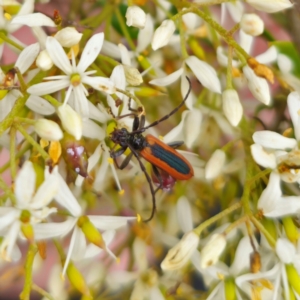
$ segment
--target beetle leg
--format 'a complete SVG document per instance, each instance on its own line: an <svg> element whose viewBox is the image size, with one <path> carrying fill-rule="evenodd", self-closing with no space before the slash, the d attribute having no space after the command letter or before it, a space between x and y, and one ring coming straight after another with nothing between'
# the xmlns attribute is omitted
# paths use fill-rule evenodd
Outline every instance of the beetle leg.
<svg viewBox="0 0 300 300"><path fill-rule="evenodd" d="M140 165L140 167L143 172L144 173L149 185L152 197L152 211L150 216L148 219L144 220L144 222L148 222L152 219L154 215L156 210L156 206L155 191L153 187L151 179L145 167L140 158L138 153L130 146L132 145L128 145L128 146L138 161Z"/></svg>
<svg viewBox="0 0 300 300"><path fill-rule="evenodd" d="M132 151L123 161L120 166L118 164L116 160L115 161L116 164L119 169L123 170L129 163L133 155Z"/></svg>
<svg viewBox="0 0 300 300"><path fill-rule="evenodd" d="M127 147L123 147L125 148L122 148L116 151L110 151L110 157L114 159L120 156L126 151Z"/></svg>
<svg viewBox="0 0 300 300"><path fill-rule="evenodd" d="M157 168L156 166L152 164L152 166L154 174L157 178L159 182L159 185L155 191L155 193L162 187L163 183L163 181L158 169Z"/></svg>
<svg viewBox="0 0 300 300"><path fill-rule="evenodd" d="M141 123L140 122L139 117L135 116L133 123L132 130L133 132L137 130L140 126Z"/></svg>
<svg viewBox="0 0 300 300"><path fill-rule="evenodd" d="M171 148L176 149L185 143L182 141L173 141L175 142L168 143L168 146L173 147Z"/></svg>
<svg viewBox="0 0 300 300"><path fill-rule="evenodd" d="M140 121L139 127L138 128L139 130L143 128L145 124L145 115L142 115Z"/></svg>

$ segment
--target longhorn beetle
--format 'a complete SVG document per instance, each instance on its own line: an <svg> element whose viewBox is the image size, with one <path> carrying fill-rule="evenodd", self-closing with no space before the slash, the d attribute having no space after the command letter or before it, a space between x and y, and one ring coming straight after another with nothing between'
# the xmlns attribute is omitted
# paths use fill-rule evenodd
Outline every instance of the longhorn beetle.
<svg viewBox="0 0 300 300"><path fill-rule="evenodd" d="M114 160L119 169L124 169L128 164L132 157L135 156L139 163L142 171L143 171L149 184L150 189L152 196L152 201L153 205L151 215L145 222L149 221L153 218L156 208L155 193L162 185L162 179L158 169L166 172L176 180L189 180L194 174L193 168L186 158L184 157L174 149L181 145L184 142L175 142L168 145L158 139L150 134L143 136L142 133L147 129L154 126L167 119L179 110L183 106L191 91L191 84L190 80L187 76L186 78L189 84L188 92L180 104L167 115L145 127L145 117L143 114L140 118L134 113L117 117L120 118L131 115L135 115L131 133L125 128L117 129L116 127L111 134L111 139L116 145L120 145L121 149L115 151L114 148L110 151L110 155ZM155 191L154 189L150 177L140 157L142 157L152 164L153 169L155 176L159 179L160 185ZM116 158L122 155L127 149L128 147L131 152L120 165L117 163ZM129 102L129 110L137 112L130 107L130 100Z"/></svg>

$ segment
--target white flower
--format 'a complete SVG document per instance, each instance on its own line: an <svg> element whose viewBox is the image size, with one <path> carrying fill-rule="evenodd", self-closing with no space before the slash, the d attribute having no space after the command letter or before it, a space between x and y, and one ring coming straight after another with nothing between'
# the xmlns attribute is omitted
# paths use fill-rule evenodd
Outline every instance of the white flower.
<svg viewBox="0 0 300 300"><path fill-rule="evenodd" d="M15 64L15 67L19 68L21 74L24 74L28 69L34 62L39 52L40 48L39 44L35 43L26 47L20 54ZM8 92L4 98L0 101L0 121L2 121L7 115L11 110L15 102L18 97L22 96L21 92L18 90L13 90ZM18 81L14 81L15 83Z"/></svg>
<svg viewBox="0 0 300 300"><path fill-rule="evenodd" d="M62 89L68 88L64 102L66 103L69 99L72 92L74 99L74 108L82 117L89 117L89 109L87 96L88 92L84 85L85 84L92 86L94 89L108 93L113 93L115 90L115 86L108 78L100 77L91 77L90 75L97 71L86 71L87 67L92 64L100 52L103 43L104 33L97 33L87 43L82 53L79 63L76 65L74 56L72 56L72 65L59 42L54 37L48 37L46 43L46 49L54 64L63 71L67 75L61 75L49 77L46 78L54 81L40 83L32 86L28 89L28 93L39 96L53 93Z"/></svg>
<svg viewBox="0 0 300 300"><path fill-rule="evenodd" d="M65 104L58 107L57 111L58 115L62 122L62 125L67 132L74 136L76 140L80 140L82 135L82 120L79 114L72 109L68 104Z"/></svg>
<svg viewBox="0 0 300 300"><path fill-rule="evenodd" d="M274 172L272 172L270 176L268 185L262 193L258 201L257 207L261 212L264 216L269 217L276 218L288 215L298 214L300 210L300 197L294 196L283 196L280 185L280 175Z"/></svg>
<svg viewBox="0 0 300 300"><path fill-rule="evenodd" d="M253 133L253 139L255 144L251 145L251 152L254 159L257 163L266 168L270 168L275 169L280 175L282 180L289 182L295 182L300 180L300 171L299 167L300 161L300 151L297 146L300 135L299 125L300 123L300 117L298 114L300 107L300 96L298 92L291 92L288 97L288 108L294 128L296 139L283 136L278 133L266 130Z"/></svg>
<svg viewBox="0 0 300 300"><path fill-rule="evenodd" d="M222 100L223 110L225 115L227 119L231 124L233 126L237 126L239 123L243 115L243 108L240 102L238 94L235 89L226 89L222 94Z"/></svg>
<svg viewBox="0 0 300 300"><path fill-rule="evenodd" d="M146 19L146 15L145 13L140 7L136 6L129 6L127 9L126 14L125 16L127 21L126 22L127 26L131 26L136 27L140 29L142 29L145 27Z"/></svg>
<svg viewBox="0 0 300 300"><path fill-rule="evenodd" d="M62 237L72 232L70 243L62 274L63 277L68 267L70 259L79 260L89 257L93 257L105 250L113 257L115 258L114 254L106 247L111 241L115 230L126 225L128 221L137 219L134 217L105 216L90 215L86 216L93 226L99 230L104 231L102 235L103 241L103 249L92 244L87 245L85 235L77 223L80 218L80 214L74 217L70 217L67 221L59 223L45 223L37 224L34 228L36 236L36 240L42 240L57 237Z"/></svg>
<svg viewBox="0 0 300 300"><path fill-rule="evenodd" d="M174 22L171 20L164 20L160 26L155 30L152 40L152 49L155 50L159 49L159 48L163 47L168 44L176 28Z"/></svg>
<svg viewBox="0 0 300 300"><path fill-rule="evenodd" d="M263 33L264 27L264 23L263 21L258 15L254 14L244 14L242 17L240 25L242 30L247 34L251 35L252 36L257 36Z"/></svg>
<svg viewBox="0 0 300 300"><path fill-rule="evenodd" d="M273 13L289 8L293 6L293 3L289 0L262 0L264 1L258 0L246 0L246 2L255 8L255 9L269 13Z"/></svg>
<svg viewBox="0 0 300 300"><path fill-rule="evenodd" d="M46 140L53 141L57 141L63 138L63 134L59 126L56 122L50 120L44 119L39 119L35 122L34 127L34 128L37 134L42 138Z"/></svg>
<svg viewBox="0 0 300 300"><path fill-rule="evenodd" d="M1 217L0 226L0 236L5 236L0 246L0 254L7 260L18 260L20 257L20 253L16 250L15 245L23 223L22 220L22 214L24 210L29 218L29 223L27 219L25 224L34 224L42 221L51 213L56 212L56 208L48 208L47 206L57 194L59 189L59 181L55 175L50 175L40 186L35 193L36 175L32 164L30 161L26 161L16 178L15 185L15 189L16 203L15 207L0 207L0 213Z"/></svg>

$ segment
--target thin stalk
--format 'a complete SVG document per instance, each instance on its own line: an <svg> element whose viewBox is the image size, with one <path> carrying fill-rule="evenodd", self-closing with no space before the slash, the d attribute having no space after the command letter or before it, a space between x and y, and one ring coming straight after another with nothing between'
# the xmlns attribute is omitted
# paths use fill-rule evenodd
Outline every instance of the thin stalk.
<svg viewBox="0 0 300 300"><path fill-rule="evenodd" d="M3 33L0 33L0 39L11 45L21 51L24 49L23 47L13 41Z"/></svg>
<svg viewBox="0 0 300 300"><path fill-rule="evenodd" d="M16 169L16 156L15 152L16 148L16 131L15 127L12 127L10 131L10 166L11 176L13 180L15 180L17 172Z"/></svg>

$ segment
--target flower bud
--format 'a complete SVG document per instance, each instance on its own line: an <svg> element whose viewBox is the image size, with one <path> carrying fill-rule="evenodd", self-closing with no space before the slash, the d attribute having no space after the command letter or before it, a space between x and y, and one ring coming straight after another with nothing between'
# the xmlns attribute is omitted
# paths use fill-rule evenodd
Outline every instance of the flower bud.
<svg viewBox="0 0 300 300"><path fill-rule="evenodd" d="M70 282L74 288L78 290L81 294L85 295L89 295L90 294L89 289L83 275L82 275L72 262L70 262L67 268L67 275Z"/></svg>
<svg viewBox="0 0 300 300"><path fill-rule="evenodd" d="M164 270L175 270L183 267L196 249L198 245L199 241L199 237L194 231L190 231L183 236L179 243L169 250L168 253L165 258L161 264L161 268Z"/></svg>
<svg viewBox="0 0 300 300"><path fill-rule="evenodd" d="M287 237L292 243L297 243L299 236L298 229L294 222L292 217L288 216L284 217L282 219L283 226Z"/></svg>
<svg viewBox="0 0 300 300"><path fill-rule="evenodd" d="M89 219L87 216L81 216L78 220L77 222L78 228L79 226L89 242L92 243L100 248L105 249L106 249L106 246L101 234Z"/></svg>
<svg viewBox="0 0 300 300"><path fill-rule="evenodd" d="M47 51L48 50L42 50L39 54L36 60L36 64L41 70L46 71L52 68L53 64L53 62L50 57Z"/></svg>
<svg viewBox="0 0 300 300"><path fill-rule="evenodd" d="M174 32L176 28L174 22L171 20L166 20L162 22L162 23L155 31L152 40L152 46L153 50L156 50L168 44L170 40L170 39Z"/></svg>
<svg viewBox="0 0 300 300"><path fill-rule="evenodd" d="M36 121L34 125L34 128L36 132L41 138L52 141L56 141L62 139L63 135L63 134L58 124L53 121L45 119L40 119Z"/></svg>
<svg viewBox="0 0 300 300"><path fill-rule="evenodd" d="M289 284L295 291L299 296L300 292L300 288L299 281L300 283L300 278L299 274L297 270L294 266L293 264L287 264L285 265L287 276L288 282Z"/></svg>
<svg viewBox="0 0 300 300"><path fill-rule="evenodd" d="M124 65L123 64L126 79L127 83L132 86L139 86L143 81L143 79L140 73L136 68Z"/></svg>
<svg viewBox="0 0 300 300"><path fill-rule="evenodd" d="M146 21L146 15L145 13L140 7L136 6L131 6L127 9L125 17L127 21L126 22L127 26L131 26L136 27L140 29L142 29L145 27Z"/></svg>
<svg viewBox="0 0 300 300"><path fill-rule="evenodd" d="M263 78L256 76L253 70L247 65L243 68L243 72L248 82L248 87L251 92L255 98L261 102L266 105L270 104L271 98L269 86L266 80Z"/></svg>
<svg viewBox="0 0 300 300"><path fill-rule="evenodd" d="M226 245L226 239L224 235L222 234L213 234L208 242L203 248L201 252L200 264L201 268L206 268L210 266L215 264L218 260Z"/></svg>
<svg viewBox="0 0 300 300"><path fill-rule="evenodd" d="M212 155L205 167L205 178L209 180L215 178L220 174L225 163L226 157L226 156L223 150L217 149Z"/></svg>
<svg viewBox="0 0 300 300"><path fill-rule="evenodd" d="M54 35L54 38L63 46L61 47L65 47L69 48L79 43L81 39L82 35L82 33L80 33L73 27L67 27L60 30Z"/></svg>
<svg viewBox="0 0 300 300"><path fill-rule="evenodd" d="M264 24L263 21L258 15L254 14L244 14L242 17L240 24L241 28L245 33L250 35L253 36L257 36L263 33L264 28Z"/></svg>
<svg viewBox="0 0 300 300"><path fill-rule="evenodd" d="M239 123L242 117L243 113L243 108L240 102L238 94L235 89L228 89L224 91L223 90L222 97L223 111L226 117L231 124L232 126L236 127Z"/></svg>
<svg viewBox="0 0 300 300"><path fill-rule="evenodd" d="M76 140L77 140L81 139L82 133L82 120L79 114L72 109L68 104L64 104L66 105L61 105L57 110L58 115L61 120L63 128L70 134L74 136Z"/></svg>
<svg viewBox="0 0 300 300"><path fill-rule="evenodd" d="M255 9L269 13L272 13L280 11L291 7L294 4L289 0L246 0L246 4L247 3L254 7Z"/></svg>

